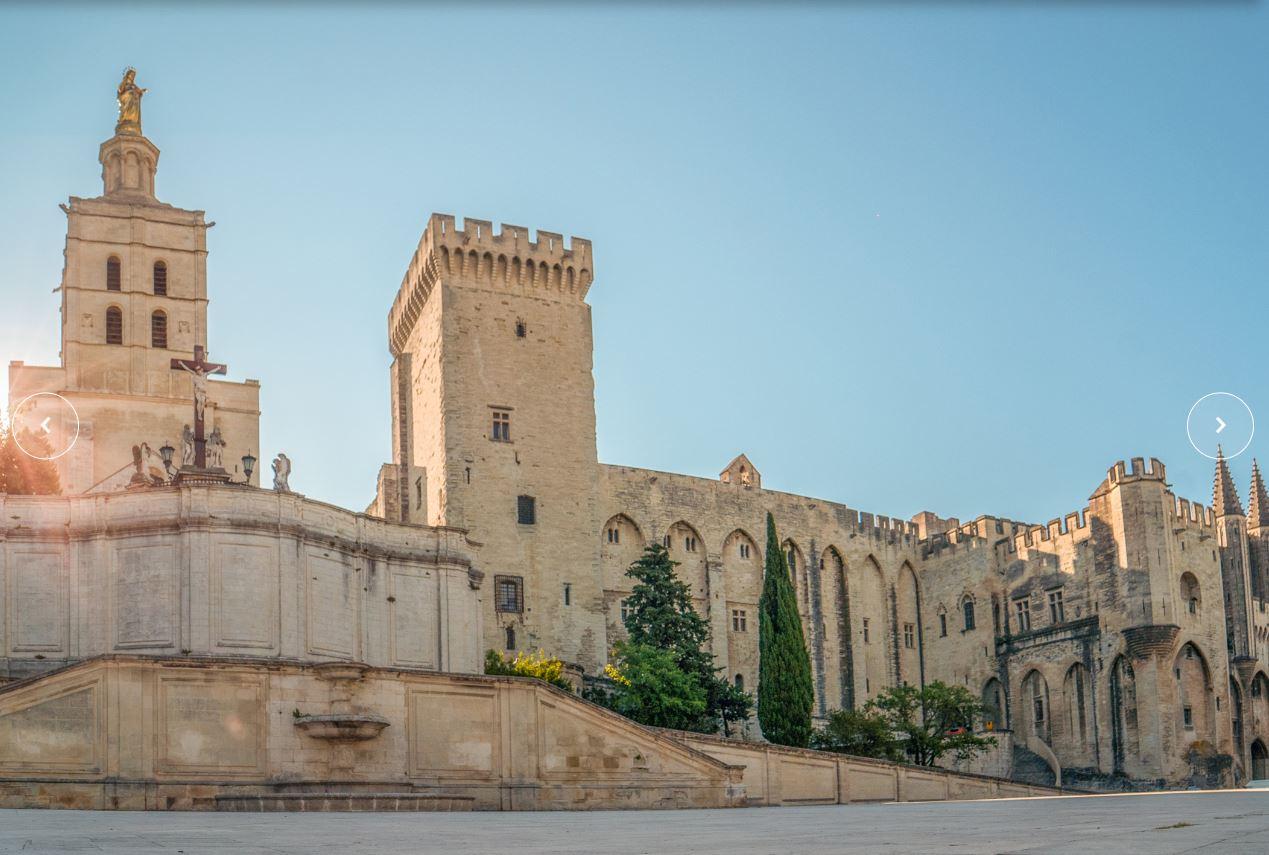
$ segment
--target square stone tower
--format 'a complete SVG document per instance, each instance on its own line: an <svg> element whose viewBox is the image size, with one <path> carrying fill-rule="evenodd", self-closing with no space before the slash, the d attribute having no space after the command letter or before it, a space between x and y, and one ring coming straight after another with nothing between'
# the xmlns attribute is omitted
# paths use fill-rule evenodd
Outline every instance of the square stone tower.
<svg viewBox="0 0 1269 855"><path fill-rule="evenodd" d="M605 636L599 568L598 484L590 306L584 301L593 276L590 241L539 231L535 242L526 228L465 218L461 231L452 216L435 214L431 216L389 315L393 409L393 463L381 473L376 509L388 518L406 522L467 528L481 545L481 567L486 573L486 641L489 648L512 651L541 649L592 670L604 661Z"/></svg>
<svg viewBox="0 0 1269 855"><path fill-rule="evenodd" d="M132 445L146 444L155 451L168 441L179 449L183 425L193 422L191 377L170 367L172 357L191 357L195 345L207 347L207 228L203 211L177 208L155 199L155 177L160 150L140 133L139 112L135 122L121 122L115 135L100 146L104 193L96 198L71 197L63 209L68 219L61 287L61 366L29 366L18 361L10 365L10 409L38 392L54 392L70 402L79 416L79 434L70 451L56 460L64 493L123 488L132 472ZM218 425L226 441L225 464L230 471L246 452L259 453L259 383L250 379L244 383L211 381L208 390L207 431ZM74 417L60 412L54 429L63 437L74 435Z"/></svg>

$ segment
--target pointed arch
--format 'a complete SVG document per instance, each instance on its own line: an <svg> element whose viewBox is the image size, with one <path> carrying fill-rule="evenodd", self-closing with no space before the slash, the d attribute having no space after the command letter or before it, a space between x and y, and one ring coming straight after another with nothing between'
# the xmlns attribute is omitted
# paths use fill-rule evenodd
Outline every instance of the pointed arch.
<svg viewBox="0 0 1269 855"><path fill-rule="evenodd" d="M1110 671L1110 699L1112 735L1113 770L1118 774L1128 774L1129 767L1135 769L1139 761L1140 748L1135 673L1129 660L1124 655L1118 655L1112 664Z"/></svg>
<svg viewBox="0 0 1269 855"><path fill-rule="evenodd" d="M1063 681L1063 696L1066 708L1064 725L1073 748L1078 751L1084 751L1093 741L1091 706L1091 681L1088 668L1081 662L1075 662L1068 668Z"/></svg>
<svg viewBox="0 0 1269 855"><path fill-rule="evenodd" d="M857 659L856 696L861 701L874 697L883 689L890 685L891 635L889 628L888 594L884 575L880 564L874 555L869 554L862 562L851 591L852 610L859 616L852 630L859 652Z"/></svg>
<svg viewBox="0 0 1269 855"><path fill-rule="evenodd" d="M898 657L897 658L899 681L918 686L923 684L923 667L922 650L923 634L921 625L920 586L915 570L908 560L901 563L896 583L895 607Z"/></svg>
<svg viewBox="0 0 1269 855"><path fill-rule="evenodd" d="M696 527L684 520L679 520L668 527L663 543L669 551L671 559L678 562L677 573L689 586L696 610L703 617L709 617L709 597L705 543Z"/></svg>
<svg viewBox="0 0 1269 855"><path fill-rule="evenodd" d="M1033 736L1048 744L1052 744L1051 707L1048 683L1043 674L1038 668L1031 668L1019 683L1019 694L1020 706L1014 721L1020 725L1024 736Z"/></svg>
<svg viewBox="0 0 1269 855"><path fill-rule="evenodd" d="M600 558L605 614L609 641L614 642L626 637L623 609L625 601L633 589L634 582L627 574L630 565L639 559L646 544L641 530L631 517L622 512L610 517L600 530Z"/></svg>
<svg viewBox="0 0 1269 855"><path fill-rule="evenodd" d="M1173 661L1173 676L1177 684L1178 710L1176 724L1179 745L1200 740L1214 742L1216 734L1215 692L1212 682L1212 671L1204 654L1195 642L1187 641L1181 645Z"/></svg>
<svg viewBox="0 0 1269 855"><path fill-rule="evenodd" d="M836 698L839 708L849 710L855 707L854 669L854 654L852 642L850 589L846 562L840 550L835 545L829 545L822 554L821 561L822 577L833 598L836 619L827 621L825 625L826 632L825 647L829 653L831 665L827 669L825 695Z"/></svg>
<svg viewBox="0 0 1269 855"><path fill-rule="evenodd" d="M1007 721L1004 714L1007 709L1007 701L1004 686L999 679L993 676L986 681L980 693L980 699L984 707L984 713L982 726L985 730L992 731L1007 728Z"/></svg>

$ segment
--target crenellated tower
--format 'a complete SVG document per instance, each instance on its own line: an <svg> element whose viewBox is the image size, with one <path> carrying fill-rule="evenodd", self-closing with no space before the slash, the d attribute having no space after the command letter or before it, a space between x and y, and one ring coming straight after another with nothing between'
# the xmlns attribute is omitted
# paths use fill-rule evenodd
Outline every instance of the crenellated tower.
<svg viewBox="0 0 1269 855"><path fill-rule="evenodd" d="M1251 484L1247 518L1247 531L1250 587L1251 597L1263 601L1269 599L1269 493L1266 489L1257 461L1253 459Z"/></svg>
<svg viewBox="0 0 1269 855"><path fill-rule="evenodd" d="M584 301L594 273L590 241L516 226L464 218L461 230L452 216L435 214L429 220L389 315L394 459L381 476L377 505L382 513L404 521L469 528L481 543L483 567L492 579L485 607L488 647L509 650L545 648L592 670L605 659L605 632L599 575L598 466L596 447L590 306Z"/></svg>

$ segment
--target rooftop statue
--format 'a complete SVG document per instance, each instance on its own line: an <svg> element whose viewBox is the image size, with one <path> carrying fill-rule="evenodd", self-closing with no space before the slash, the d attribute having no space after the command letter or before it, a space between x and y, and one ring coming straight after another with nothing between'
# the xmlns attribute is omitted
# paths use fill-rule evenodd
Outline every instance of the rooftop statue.
<svg viewBox="0 0 1269 855"><path fill-rule="evenodd" d="M144 94L148 90L137 86L135 82L136 72L134 68L129 67L125 72L117 90L117 100L119 115L116 127L116 134L141 135L141 101Z"/></svg>

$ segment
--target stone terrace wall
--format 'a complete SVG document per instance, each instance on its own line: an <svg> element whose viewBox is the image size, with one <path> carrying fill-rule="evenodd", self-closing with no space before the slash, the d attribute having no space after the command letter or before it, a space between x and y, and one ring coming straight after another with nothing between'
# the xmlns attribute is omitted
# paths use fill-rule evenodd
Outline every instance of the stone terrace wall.
<svg viewBox="0 0 1269 855"><path fill-rule="evenodd" d="M743 780L747 805L777 806L892 801L939 801L1039 796L1078 792L935 768L911 766L825 752L796 749L684 732L674 732L674 736L689 745L723 762L744 767Z"/></svg>
<svg viewBox="0 0 1269 855"><path fill-rule="evenodd" d="M275 661L171 659L152 657L104 657L0 689L0 807L57 807L91 809L212 809L249 802L251 797L319 791L339 793L391 792L470 799L476 810L515 810L689 807L726 807L744 804L738 769L539 681L372 668L348 663L309 664ZM323 738L337 729L345 740Z"/></svg>
<svg viewBox="0 0 1269 855"><path fill-rule="evenodd" d="M482 669L480 572L473 567L473 547L462 530L392 524L293 495L237 486L193 487L186 486L71 497L0 497L0 681L41 673L81 659L116 652L276 657L306 660L357 660L376 665L476 672Z"/></svg>

